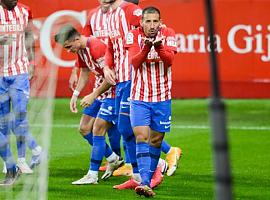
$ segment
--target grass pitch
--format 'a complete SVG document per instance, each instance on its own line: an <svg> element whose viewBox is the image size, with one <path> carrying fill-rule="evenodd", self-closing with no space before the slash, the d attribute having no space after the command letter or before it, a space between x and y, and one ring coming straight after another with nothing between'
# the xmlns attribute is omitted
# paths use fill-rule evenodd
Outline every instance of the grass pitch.
<svg viewBox="0 0 270 200"><path fill-rule="evenodd" d="M179 167L174 175L170 177L164 176L164 183L154 190L157 194L153 199L214 199L214 186L211 138L211 129L209 128L208 111L208 100L174 100L172 107L173 112L172 121L173 123L171 133L166 134L166 140L173 146L178 146L182 148L183 152ZM227 121L229 137L231 166L234 182L233 187L234 199L248 199L253 200L270 199L270 124L270 100L226 100L227 112ZM89 165L89 153L91 149L87 143L78 133L76 126L80 118L80 114L73 114L69 112L69 99L55 99L54 123L50 152L48 200L75 200L81 200L88 199L95 200L144 199L135 194L133 190L119 191L112 189L113 185L120 183L128 179L125 177L113 177L106 181L100 180L98 185L89 185L77 186L71 185L71 182L80 178L87 172ZM19 181L13 189L8 191L16 194L23 186ZM0 189L0 199L13 196L5 194L7 191ZM21 179L28 178L23 175Z"/></svg>

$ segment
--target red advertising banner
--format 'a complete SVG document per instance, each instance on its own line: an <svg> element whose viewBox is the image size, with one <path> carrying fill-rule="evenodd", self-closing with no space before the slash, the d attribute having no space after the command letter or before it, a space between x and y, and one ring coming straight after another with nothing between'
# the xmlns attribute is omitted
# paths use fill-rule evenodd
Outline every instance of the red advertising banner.
<svg viewBox="0 0 270 200"><path fill-rule="evenodd" d="M215 48L218 56L219 74L221 82L222 96L228 98L270 98L270 26L269 19L270 1L252 0L216 0L214 3L214 8L216 32L215 39L216 43ZM152 5L158 7L161 11L161 17L166 25L174 29L176 33L177 45L178 54L176 54L173 66L173 96L176 98L196 98L207 97L210 95L209 46L209 39L207 32L203 0L188 0L184 1L174 0L146 0L139 3L142 8ZM87 1L87 0L74 1L68 0L39 0L38 3L33 0L21 0L21 2L26 4L31 7L34 16L35 36L37 40L37 45L41 52L42 60L53 64L59 67L57 84L56 97L63 97L72 95L68 88L68 81L72 66L74 62L73 57L64 53L58 55L55 49L55 45L52 39L57 25L68 22L76 24L78 27L82 27L86 20L87 12L98 5L98 0Z"/></svg>

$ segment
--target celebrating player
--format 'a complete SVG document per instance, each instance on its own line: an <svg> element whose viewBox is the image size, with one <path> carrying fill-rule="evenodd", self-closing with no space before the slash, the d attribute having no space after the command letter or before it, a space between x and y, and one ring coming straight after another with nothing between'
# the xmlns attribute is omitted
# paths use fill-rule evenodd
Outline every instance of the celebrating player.
<svg viewBox="0 0 270 200"><path fill-rule="evenodd" d="M156 195L151 188L151 180L153 173L156 169L160 155L162 142L164 137L164 133L170 131L171 119L171 67L174 56L176 52L176 45L174 32L171 28L161 27L160 11L154 7L148 7L143 10L142 15L141 26L135 30L131 31L127 36L125 44L126 48L128 49L133 69L131 91L131 122L136 138L136 152L138 167L142 180L141 185L135 188L136 193L147 197Z"/></svg>
<svg viewBox="0 0 270 200"><path fill-rule="evenodd" d="M1 29L0 36L0 108L0 132L2 133L3 141L0 152L1 156L6 164L7 171L5 180L2 183L2 185L10 185L14 183L18 173L9 148L9 144L4 141L8 141L8 135L11 130L15 133L16 137L18 152L18 165L25 173L25 170L30 173L32 172L25 160L25 141L29 138L34 141L32 137L28 137L29 131L27 116L26 116L29 97L30 82L28 80L32 78L34 70L34 40L31 28L31 23L32 15L30 9L26 6L17 2L17 0L2 0L0 3L0 25ZM41 152L41 148L34 143L31 144L33 156L32 162L33 166L39 162ZM15 120L11 122L12 119L13 114ZM11 106L12 107L12 115L11 113Z"/></svg>

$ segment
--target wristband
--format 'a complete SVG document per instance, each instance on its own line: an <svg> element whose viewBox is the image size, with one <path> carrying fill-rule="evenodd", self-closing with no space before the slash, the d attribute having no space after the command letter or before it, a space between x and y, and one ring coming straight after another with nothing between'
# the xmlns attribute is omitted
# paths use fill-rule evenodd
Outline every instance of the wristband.
<svg viewBox="0 0 270 200"><path fill-rule="evenodd" d="M79 91L75 90L73 92L73 96L74 96L78 97L80 93Z"/></svg>

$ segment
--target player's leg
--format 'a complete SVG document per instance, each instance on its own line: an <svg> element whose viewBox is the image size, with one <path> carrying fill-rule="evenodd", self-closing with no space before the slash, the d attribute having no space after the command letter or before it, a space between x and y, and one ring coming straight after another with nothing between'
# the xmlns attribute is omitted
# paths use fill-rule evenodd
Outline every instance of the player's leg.
<svg viewBox="0 0 270 200"><path fill-rule="evenodd" d="M132 174L132 167L131 162L129 156L129 152L128 154L126 143L124 139L122 139L122 141L124 152L125 164L113 172L113 176L131 176Z"/></svg>
<svg viewBox="0 0 270 200"><path fill-rule="evenodd" d="M150 134L149 151L151 159L150 171L150 175L151 181L150 187L153 188L157 186L162 182L163 178L163 176L161 166L158 166L159 160L160 160L161 146L162 141L164 137L164 132L159 132L152 130L150 130Z"/></svg>
<svg viewBox="0 0 270 200"><path fill-rule="evenodd" d="M102 103L100 100L95 99L94 103L90 106L85 108L81 117L80 122L79 128L79 132L82 136L88 143L91 147L93 144L93 131L92 133L94 123L98 114L100 108ZM89 169L87 174L78 180L72 182L72 184L76 185L91 184L92 182L96 182L96 180L92 180L91 177L88 176L90 170L91 162L89 164ZM90 154L90 161L91 159L91 152Z"/></svg>
<svg viewBox="0 0 270 200"><path fill-rule="evenodd" d="M97 184L98 178L98 171L104 155L109 163L111 161L119 160L119 156L116 155L118 154L113 153L109 146L105 141L105 134L107 131L111 126L111 122L105 120L101 118L106 104L102 103L100 107L99 112L96 114L96 118L93 125L93 129L92 146L93 144L90 160L91 160L88 172L85 176L77 181L72 182L72 184L78 184L76 185L85 184ZM114 100L111 101L114 102Z"/></svg>
<svg viewBox="0 0 270 200"><path fill-rule="evenodd" d="M101 108L101 106L106 107L106 106L114 108L114 99L112 100L107 100L105 104L99 100L95 100L95 101L91 106L84 109L80 124L80 132L83 136L88 142L92 147L93 143L93 128L96 118L99 114L99 112ZM114 139L111 138L110 142L112 142L111 146L113 146L113 149L117 151L118 153L120 144L117 144L118 136L119 138L119 133L117 129L111 127L109 130L111 131L110 134L113 138L114 136L116 138ZM106 142L105 155L104 153L105 158L107 158L112 154L112 150ZM104 171L106 171L107 167L106 165ZM109 105L107 105L108 103L109 101ZM90 171L90 167L89 165L89 169Z"/></svg>
<svg viewBox="0 0 270 200"><path fill-rule="evenodd" d="M26 137L26 141L28 148L32 151L32 155L30 164L30 168L32 169L38 165L40 164L42 157L42 147L38 145L36 141L32 135L29 131Z"/></svg>
<svg viewBox="0 0 270 200"><path fill-rule="evenodd" d="M181 148L177 147L173 147L168 143L164 140L163 141L161 147L162 152L166 154L166 161L168 162L168 166L167 175L169 176L173 175L176 170L178 166L178 162L182 155L182 151Z"/></svg>
<svg viewBox="0 0 270 200"><path fill-rule="evenodd" d="M150 173L151 158L149 152L149 127L151 120L151 110L147 103L140 101L131 101L131 114L130 112L131 120L131 124L133 128L134 133L136 137L136 155L138 167L142 181L141 182L142 185L145 185L150 186L150 182L151 178L149 173Z"/></svg>
<svg viewBox="0 0 270 200"><path fill-rule="evenodd" d="M5 179L0 181L0 186L6 186L14 184L20 173L21 172L17 169L16 164L12 156L10 149L8 136L3 134L2 133L0 129L0 155L3 160L6 164L7 171L6 174Z"/></svg>
<svg viewBox="0 0 270 200"><path fill-rule="evenodd" d="M83 113L80 120L79 131L83 138L92 146L93 144L93 135L92 131L94 122L100 108L101 104L102 103L98 100L95 100L93 104L92 105L88 107L83 110Z"/></svg>
<svg viewBox="0 0 270 200"><path fill-rule="evenodd" d="M27 116L27 104L28 106L30 87L29 78L27 74L21 74L14 77L16 77L13 82L10 86L9 93L11 100L13 113L14 117L13 130L16 137L17 147L18 157L17 164L21 171L28 174L33 173L32 169L30 168L26 162L25 158L26 148L26 141L27 135L29 131L29 128Z"/></svg>
<svg viewBox="0 0 270 200"><path fill-rule="evenodd" d="M125 157L125 163L131 165L131 162L127 148L127 145L125 140L124 139L122 140L123 146Z"/></svg>
<svg viewBox="0 0 270 200"><path fill-rule="evenodd" d="M108 131L108 135L110 144L112 151L116 153L117 155L121 157L121 153L120 144L121 136L119 131L118 130L117 126L113 124L109 129Z"/></svg>
<svg viewBox="0 0 270 200"><path fill-rule="evenodd" d="M116 87L116 113L118 113L118 129L126 143L127 149L130 159L132 167L133 173L133 175L131 179L127 181L122 184L113 186L116 189L133 189L137 186L138 186L141 180L140 174L139 174L137 162L136 157L136 145L135 136L132 129L129 115L130 113L130 104L129 100L130 94L130 90L131 82L129 81L125 81L127 82L118 83Z"/></svg>
<svg viewBox="0 0 270 200"><path fill-rule="evenodd" d="M10 104L10 99L8 93L9 87L8 83L6 83L3 77L0 77L0 155L3 160L6 164L7 171L6 176L4 180L0 182L0 185L12 185L15 181L18 176L18 172L16 169L16 164L11 153L10 149L8 136L9 132L9 124Z"/></svg>
<svg viewBox="0 0 270 200"><path fill-rule="evenodd" d="M150 136L150 144L151 166L151 173L155 172L152 179L151 182L151 188L155 187L159 184L160 184L162 180L162 176L161 169L157 168L158 162L160 157L161 147L162 142L164 137L164 133L170 131L171 119L171 101L169 100L167 101L159 102L155 103L151 103L151 117L152 115L150 129L151 127Z"/></svg>
<svg viewBox="0 0 270 200"><path fill-rule="evenodd" d="M127 176L131 176L132 174L132 169L131 162L129 157L129 153L128 152L126 143L124 138L122 136L122 145L123 143L124 154L125 164L113 172L113 176L120 176L124 175ZM114 100L116 101L115 103L116 107L115 112L118 116L119 112L121 99L122 91L123 90L119 91L118 92L118 97ZM118 129L118 121L117 123L114 127L118 130L121 138L121 134ZM109 134L109 138L110 136L110 132L108 132ZM120 143L120 139L119 137L119 141Z"/></svg>
<svg viewBox="0 0 270 200"><path fill-rule="evenodd" d="M26 135L26 143L28 147L32 152L32 156L30 164L29 168L30 167L32 169L36 166L40 164L41 160L42 152L42 147L38 145L36 141L32 135L29 129L28 128L28 133ZM14 132L15 126L15 118L14 114L13 114L10 119L10 126L13 133L16 133ZM23 148L20 147L20 143L17 143L18 153L18 154L22 154L23 152ZM22 151L22 152L19 152L19 148Z"/></svg>
<svg viewBox="0 0 270 200"><path fill-rule="evenodd" d="M122 83L123 84L118 86L122 89L121 102L120 100L118 119L118 129L126 143L126 146L132 166L133 170L133 175L138 176L139 174L136 157L136 143L135 136L132 129L130 119L130 101L129 96L130 98L130 91L131 83L132 82L129 81Z"/></svg>
<svg viewBox="0 0 270 200"><path fill-rule="evenodd" d="M83 110L83 113L80 120L79 131L79 132L82 136L88 143L91 147L93 144L93 135L92 131L94 122L96 118L98 112L100 108L101 103L99 100L95 100L93 104ZM81 178L77 180L72 182L73 185L79 185L88 184L94 182L96 182L96 180L92 180L91 177L88 176L88 173ZM90 154L90 160L91 158L91 152Z"/></svg>
<svg viewBox="0 0 270 200"><path fill-rule="evenodd" d="M100 110L98 114L98 119L95 123L94 128L94 135L97 136L105 136L105 133L110 130L111 130L115 131L110 133L112 134L116 134L117 139L119 142L119 136L120 134L114 124L116 123L117 119L116 115L115 114L115 99L113 98L108 98L104 99ZM102 179L106 179L110 177L114 171L115 170L124 164L124 160L117 154L111 149L110 149L108 145L106 145L105 155L106 159L108 162L108 166L105 172L102 177ZM115 148L119 151L119 147L116 146ZM117 142L119 146L120 145L121 144ZM110 136L113 137L113 135Z"/></svg>
<svg viewBox="0 0 270 200"><path fill-rule="evenodd" d="M151 178L151 166L153 157L150 153L149 139L150 135L150 130L149 128L151 120L151 108L148 103L140 101L131 101L131 122L135 136L136 136L136 154L138 166L141 177L142 180L140 186L135 187L135 192L140 195L143 195L147 197L154 196L155 194L151 188L150 186Z"/></svg>
<svg viewBox="0 0 270 200"><path fill-rule="evenodd" d="M103 157L105 154L105 149L109 148L107 144L106 146L105 135L108 129L112 127L112 123L115 119L114 110L114 99L104 99L100 109L96 120L95 121L93 131L93 145L91 159L91 164L89 173L93 178L98 179L98 170L101 164ZM120 165L124 161L120 161L120 157L116 154L112 152L112 150L109 151L111 152L106 152L107 160L109 163L108 167L106 171L102 177L102 179L106 179L111 176L112 172L113 171L109 172L108 170L113 170L114 161L115 163Z"/></svg>

